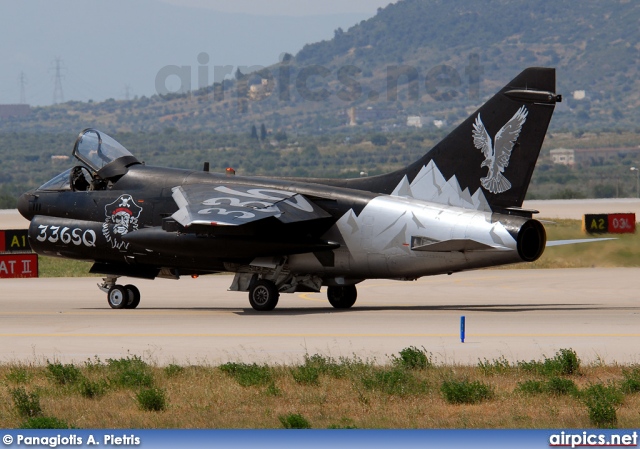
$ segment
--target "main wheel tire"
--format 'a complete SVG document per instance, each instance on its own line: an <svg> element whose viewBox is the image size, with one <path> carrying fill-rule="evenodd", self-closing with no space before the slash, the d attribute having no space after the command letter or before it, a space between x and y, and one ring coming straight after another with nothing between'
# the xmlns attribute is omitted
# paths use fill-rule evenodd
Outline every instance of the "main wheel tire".
<svg viewBox="0 0 640 449"><path fill-rule="evenodd" d="M327 296L330 303L334 308L339 309L347 309L351 307L355 304L357 297L357 290L355 285L348 286L340 286L328 287L327 292Z"/></svg>
<svg viewBox="0 0 640 449"><path fill-rule="evenodd" d="M107 295L108 303L111 308L116 309L121 309L125 308L129 300L129 296L127 291L124 286L118 285L114 285L109 291Z"/></svg>
<svg viewBox="0 0 640 449"><path fill-rule="evenodd" d="M257 311L272 311L276 306L279 299L279 293L277 288L273 282L266 280L259 280L250 288L249 295L250 306Z"/></svg>
<svg viewBox="0 0 640 449"><path fill-rule="evenodd" d="M127 309L136 309L140 302L141 296L139 289L135 285L129 284L124 286L125 290L127 291L128 297L128 301L125 307Z"/></svg>

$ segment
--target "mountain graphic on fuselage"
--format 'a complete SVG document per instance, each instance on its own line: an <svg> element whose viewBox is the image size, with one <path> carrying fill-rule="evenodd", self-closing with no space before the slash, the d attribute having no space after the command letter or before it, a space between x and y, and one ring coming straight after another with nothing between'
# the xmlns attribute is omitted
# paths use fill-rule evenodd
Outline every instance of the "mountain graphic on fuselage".
<svg viewBox="0 0 640 449"><path fill-rule="evenodd" d="M423 167L413 181L410 184L406 175L392 193L392 196L404 197L446 205L468 209L491 212L492 210L480 188L472 195L467 188L462 190L455 175L447 181L442 174L432 159L427 165Z"/></svg>

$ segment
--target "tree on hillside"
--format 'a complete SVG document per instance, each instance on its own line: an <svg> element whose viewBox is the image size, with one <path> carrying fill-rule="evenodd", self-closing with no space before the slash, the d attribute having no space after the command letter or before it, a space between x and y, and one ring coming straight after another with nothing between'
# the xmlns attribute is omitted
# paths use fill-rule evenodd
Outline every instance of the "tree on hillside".
<svg viewBox="0 0 640 449"><path fill-rule="evenodd" d="M267 130L265 125L264 122L261 126L260 134L260 138L262 141L266 140L267 136Z"/></svg>

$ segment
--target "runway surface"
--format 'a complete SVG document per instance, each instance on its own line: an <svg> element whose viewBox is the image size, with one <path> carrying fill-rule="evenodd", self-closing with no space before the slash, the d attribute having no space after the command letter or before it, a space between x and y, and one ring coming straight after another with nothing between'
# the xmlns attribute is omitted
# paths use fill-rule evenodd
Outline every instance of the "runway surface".
<svg viewBox="0 0 640 449"><path fill-rule="evenodd" d="M545 355L551 357L561 348L573 348L586 363L601 360L610 363L640 363L640 302L638 288L640 269L489 270L426 278L416 282L368 281L359 286L359 300L351 310L338 311L330 307L323 294L282 295L277 309L269 313L254 312L249 306L246 293L226 292L231 276L214 276L179 280L133 281L142 291L142 301L138 310L113 310L108 307L105 294L97 289L98 278L1 280L0 297L0 362L83 361L98 355L102 360L137 355L156 363L216 364L233 361L281 363L301 361L305 354L319 353L334 357L358 355L385 364L389 356L408 346L425 347L439 363L476 364L479 359L493 359L503 356L511 361L538 359ZM467 340L461 344L459 337L459 322L462 315L466 316Z"/></svg>

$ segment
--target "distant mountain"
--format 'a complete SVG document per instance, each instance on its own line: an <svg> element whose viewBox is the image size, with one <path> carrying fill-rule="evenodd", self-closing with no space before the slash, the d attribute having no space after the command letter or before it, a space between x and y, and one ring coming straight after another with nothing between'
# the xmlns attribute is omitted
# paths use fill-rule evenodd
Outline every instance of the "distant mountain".
<svg viewBox="0 0 640 449"><path fill-rule="evenodd" d="M0 129L66 130L81 123L106 128L112 131L151 131L169 128L223 132L246 132L253 123L265 123L268 128L314 133L344 128L350 123L378 129L405 125L408 116L425 116L427 122L451 126L464 118L484 100L523 69L530 66L552 66L558 68L558 90L565 98L552 121L551 130L635 130L640 128L635 117L640 104L640 3L627 0L603 2L598 0L539 2L523 0L401 0L379 11L377 15L346 30L336 28L333 39L306 45L300 52L259 73L247 74L235 72L235 78L188 95L171 94L129 101L109 101L97 104L76 103L36 109L28 119L12 119L0 123Z"/></svg>

